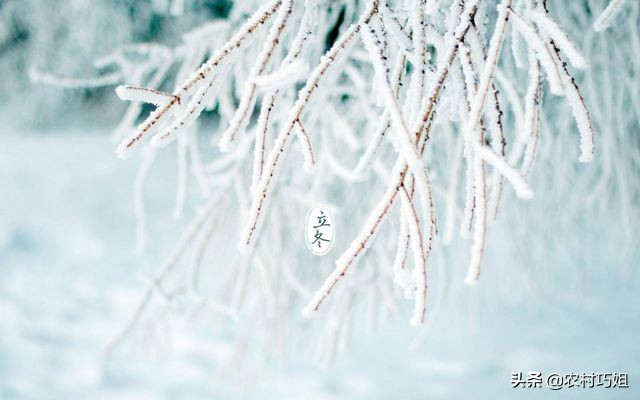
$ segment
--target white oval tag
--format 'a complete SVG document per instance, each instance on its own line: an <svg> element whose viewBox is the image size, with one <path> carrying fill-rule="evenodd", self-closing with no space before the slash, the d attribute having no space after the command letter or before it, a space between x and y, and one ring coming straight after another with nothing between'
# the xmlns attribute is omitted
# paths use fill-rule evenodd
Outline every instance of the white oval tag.
<svg viewBox="0 0 640 400"><path fill-rule="evenodd" d="M327 208L322 206L318 206L310 209L306 216L305 234L306 244L313 254L321 256L326 254L331 250L335 236L335 229L334 220L331 214Z"/></svg>

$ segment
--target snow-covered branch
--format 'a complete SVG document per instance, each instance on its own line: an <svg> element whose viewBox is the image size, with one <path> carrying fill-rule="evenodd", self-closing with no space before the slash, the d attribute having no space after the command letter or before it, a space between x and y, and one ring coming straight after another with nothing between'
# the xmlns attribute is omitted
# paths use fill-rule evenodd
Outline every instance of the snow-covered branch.
<svg viewBox="0 0 640 400"><path fill-rule="evenodd" d="M591 74L589 54L541 3L518 0L425 0L348 2L312 0L253 0L236 4L228 20L210 22L184 35L182 44L171 50L160 45L136 46L112 52L95 65L104 73L93 79L72 80L34 71L34 79L58 85L93 86L116 85L117 96L131 103L119 127L131 130L115 151L123 159L142 146L144 155L135 184L135 206L140 244L147 239L144 184L162 149L176 142L178 153L177 210L187 213L195 198L205 205L147 289L124 334L131 331L154 296L161 295L170 282L189 293L200 309L205 303L229 316L253 311L252 317L296 309L305 300L303 314L311 317L326 301L331 320L323 337L323 346L334 348L339 335L336 324L350 316L364 286L385 297L385 307L395 310L396 291L415 301L411 324L424 323L427 317L429 265L433 247L454 242L460 225L461 237L472 236L465 283L478 282L492 221L510 192L523 199L532 198L535 186L530 174L539 156L540 140L555 141L564 133L541 135L547 89L570 107L580 135L580 161L591 161L595 147L595 127L579 80ZM341 252L334 265L308 268L311 262L297 239L307 210L320 202L329 204L338 216L336 249ZM205 299L200 283L208 246L223 250L211 258L227 267L216 278L221 299ZM596 30L605 29L624 6L624 1L613 0L597 21ZM133 130L145 102L157 107ZM188 188L191 174L200 189L196 198ZM178 262L190 250L194 256L183 269ZM444 215L443 239L438 238L440 214ZM173 10L179 15L182 5L175 1ZM289 151L294 138L301 148ZM358 262L376 258L357 269ZM377 257L366 257L371 249Z"/></svg>

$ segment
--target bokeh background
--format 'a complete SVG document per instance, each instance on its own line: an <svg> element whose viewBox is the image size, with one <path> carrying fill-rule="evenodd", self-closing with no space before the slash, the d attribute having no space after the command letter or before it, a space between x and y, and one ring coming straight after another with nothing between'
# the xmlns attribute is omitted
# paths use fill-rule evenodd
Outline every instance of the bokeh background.
<svg viewBox="0 0 640 400"><path fill-rule="evenodd" d="M441 258L447 261L432 276L443 299L431 324L417 331L401 320L370 326L364 317L356 319L352 343L328 368L311 355L303 340L282 353L252 348L252 336L239 342L219 327L225 321L158 315L165 329L115 353L103 354L104 347L125 320L140 295L145 274L151 274L185 222L171 218L174 170L170 161L153 170L148 190L153 244L143 256L134 252L135 229L131 195L136 164L115 159L110 134L125 109L110 87L74 90L32 83L28 71L36 69L66 76L95 77L94 60L117 47L131 42L155 42L174 46L183 33L208 20L226 17L234 6L232 1L208 0L186 1L182 12L172 12L170 1L0 0L0 229L0 399L202 399L206 398L315 399L461 399L480 398L637 399L640 394L640 276L638 272L640 69L639 3L629 0L617 24L600 34L590 27L607 1L549 2L554 16L566 26L593 66L580 77L597 128L599 145L594 163L581 166L560 147L550 150L531 180L541 193L531 202L511 202L503 220L493 229L481 284L472 288L461 285L467 243L456 245ZM629 389L511 389L512 371L552 373L628 372ZM576 134L567 111L550 102L546 106L546 122L560 132Z"/></svg>

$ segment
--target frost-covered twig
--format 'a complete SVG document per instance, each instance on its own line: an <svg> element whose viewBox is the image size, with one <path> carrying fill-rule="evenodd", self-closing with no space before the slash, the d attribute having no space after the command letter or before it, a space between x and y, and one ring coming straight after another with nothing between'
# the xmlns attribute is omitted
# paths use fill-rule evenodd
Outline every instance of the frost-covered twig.
<svg viewBox="0 0 640 400"><path fill-rule="evenodd" d="M572 42L567 33L562 30L557 23L550 18L547 13L538 10L531 13L532 18L540 28L548 34L551 40L553 40L557 46L567 57L573 66L580 69L584 69L588 67L588 63L584 57L573 42Z"/></svg>
<svg viewBox="0 0 640 400"><path fill-rule="evenodd" d="M105 348L107 353L111 351L129 334L143 314L153 295L160 287L162 280L177 266L177 262L193 239L201 229L203 225L211 215L218 200L217 198L212 198L191 223L166 259L162 267L155 276L149 283L141 299L130 318L122 329Z"/></svg>
<svg viewBox="0 0 640 400"><path fill-rule="evenodd" d="M292 12L294 0L285 0L273 25L266 40L267 44L259 55L248 78L237 110L226 131L223 132L220 142L220 148L224 151L226 151L237 134L247 124L256 99L257 85L255 81L265 70L269 61L274 53Z"/></svg>
<svg viewBox="0 0 640 400"><path fill-rule="evenodd" d="M407 173L407 165L400 159L396 163L391 175L392 179L384 194L368 218L362 230L346 251L336 260L336 268L325 280L323 284L316 292L303 311L304 315L309 316L319 308L338 282L346 273L351 266L356 263L370 245L392 207L398 193ZM418 147L423 151L426 140L422 134L424 129L428 126L434 114L434 110L450 68L458 51L459 44L464 38L468 30L471 17L476 12L474 4L466 8L466 14L462 16L443 59L441 61L437 70L435 84L426 98L421 108L418 132Z"/></svg>
<svg viewBox="0 0 640 400"><path fill-rule="evenodd" d="M553 94L560 95L564 94L562 80L557 66L553 61L552 57L544 41L536 31L512 10L511 17L514 25L523 36L528 45L533 49L545 72L549 82L550 88Z"/></svg>
<svg viewBox="0 0 640 400"><path fill-rule="evenodd" d="M53 86L68 88L80 87L87 88L102 87L116 84L122 81L123 77L121 73L117 72L93 78L73 78L57 76L50 73L43 72L32 68L29 72L31 80L37 83L42 83Z"/></svg>
<svg viewBox="0 0 640 400"><path fill-rule="evenodd" d="M406 123L396 99L393 88L388 75L389 70L386 64L386 58L380 46L380 42L374 37L374 31L372 27L365 23L361 33L365 45L372 59L378 84L376 85L381 92L384 99L385 107L389 114L394 127L398 135L398 139L400 150L399 152L407 163L411 172L418 190L420 202L424 213L429 213L430 208L427 204L429 193L428 183L429 179L419 153L414 139Z"/></svg>
<svg viewBox="0 0 640 400"><path fill-rule="evenodd" d="M595 148L595 134L588 109L575 79L568 70L566 62L562 61L560 57L560 51L551 41L550 45L553 50L552 54L554 61L561 70L562 74L563 84L567 101L571 109L580 133L580 154L579 161L587 163L593 160Z"/></svg>
<svg viewBox="0 0 640 400"><path fill-rule="evenodd" d="M599 16L593 25L594 29L598 32L608 29L611 25L613 21L616 17L622 10L626 0L611 0L603 12Z"/></svg>
<svg viewBox="0 0 640 400"><path fill-rule="evenodd" d="M415 267L415 305L411 324L416 325L421 324L425 320L427 297L427 254L428 250L426 250L419 218L407 189L403 186L400 193L403 199L403 204L411 238L411 245Z"/></svg>
<svg viewBox="0 0 640 400"><path fill-rule="evenodd" d="M513 151L511 159L514 160L520 159L521 153L524 153L521 170L525 176L529 173L534 159L539 136L540 114L540 108L542 101L542 97L540 71L540 65L536 58L531 55L530 60L531 65L529 71L529 83L525 99L525 109L523 133L517 144L520 145Z"/></svg>
<svg viewBox="0 0 640 400"><path fill-rule="evenodd" d="M116 87L116 92L120 99L127 101L133 101L144 102L158 106L163 106L173 100L177 101L179 105L180 101L176 96L169 93L162 92L154 89L138 87L126 85Z"/></svg>
<svg viewBox="0 0 640 400"><path fill-rule="evenodd" d="M129 154L133 146L138 142L157 125L163 123L170 115L169 111L181 103L186 103L187 98L196 90L200 89L183 114L177 119L178 124L159 134L156 144L163 145L175 138L177 134L194 120L205 105L209 91L216 77L215 73L229 58L233 54L246 44L260 26L264 24L277 10L281 4L281 0L272 0L259 9L228 43L219 50L184 83L172 94L176 97L164 106L157 109L141 124L135 132L128 137L118 146L117 153L119 157L124 158Z"/></svg>
<svg viewBox="0 0 640 400"><path fill-rule="evenodd" d="M311 97L317 89L321 78L355 37L361 28L361 21L350 26L346 31L334 44L323 57L319 65L315 68L306 84L299 92L298 99L290 112L286 122L275 142L274 147L267 160L265 169L257 187L252 203L248 221L245 226L238 246L241 252L246 252L252 245L264 213L281 160L282 155L288 145L290 137L295 125L300 118ZM367 11L363 12L362 22L368 21L374 13L376 2L372 2Z"/></svg>

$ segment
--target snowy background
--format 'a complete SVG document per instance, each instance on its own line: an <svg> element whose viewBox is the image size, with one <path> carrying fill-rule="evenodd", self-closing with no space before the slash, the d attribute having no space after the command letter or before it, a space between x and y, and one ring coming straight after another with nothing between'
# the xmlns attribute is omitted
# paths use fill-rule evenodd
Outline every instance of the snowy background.
<svg viewBox="0 0 640 400"><path fill-rule="evenodd" d="M456 399L482 398L637 399L640 395L640 275L638 271L638 188L637 149L640 136L636 100L639 93L638 3L630 1L622 17L626 22L594 39L590 24L606 2L584 1L585 19L569 25L576 41L588 55L605 50L634 60L619 66L621 58L598 56L590 72L593 86L587 90L601 138L594 163L585 167L554 153L532 176L533 185L550 189L530 202L511 201L508 214L492 233L482 281L473 289L462 284L466 246L454 247L431 277L436 291L446 293L433 321L418 331L402 319L370 324L364 317L355 319L352 341L328 369L313 356L313 341L297 338L279 350L255 349L261 331L238 340L234 329L220 329L227 321L202 315L192 318L172 307L157 317L159 328L143 332L112 353L102 352L141 296L145 275L151 275L185 222L171 218L175 173L169 161L152 170L147 193L153 243L144 255L135 255L135 226L131 196L136 164L115 159L110 133L124 109L110 87L92 90L69 90L30 83L28 71L33 67L70 76L91 74L91 61L118 45L136 41L156 41L171 45L181 33L209 18L224 16L232 4L216 0L187 2L183 15L171 16L164 1L67 1L0 0L0 119L0 327L0 399L198 399L211 398L310 399ZM628 372L629 389L510 389L512 371L552 373ZM605 174L604 198L588 202L590 183ZM559 164L563 180L545 187ZM616 85L624 85L630 97L616 100ZM561 22L570 22L572 15L554 7ZM606 168L612 157L620 160L611 172ZM551 122L558 120L551 105L547 110ZM625 121L614 120L618 112L629 115Z"/></svg>

